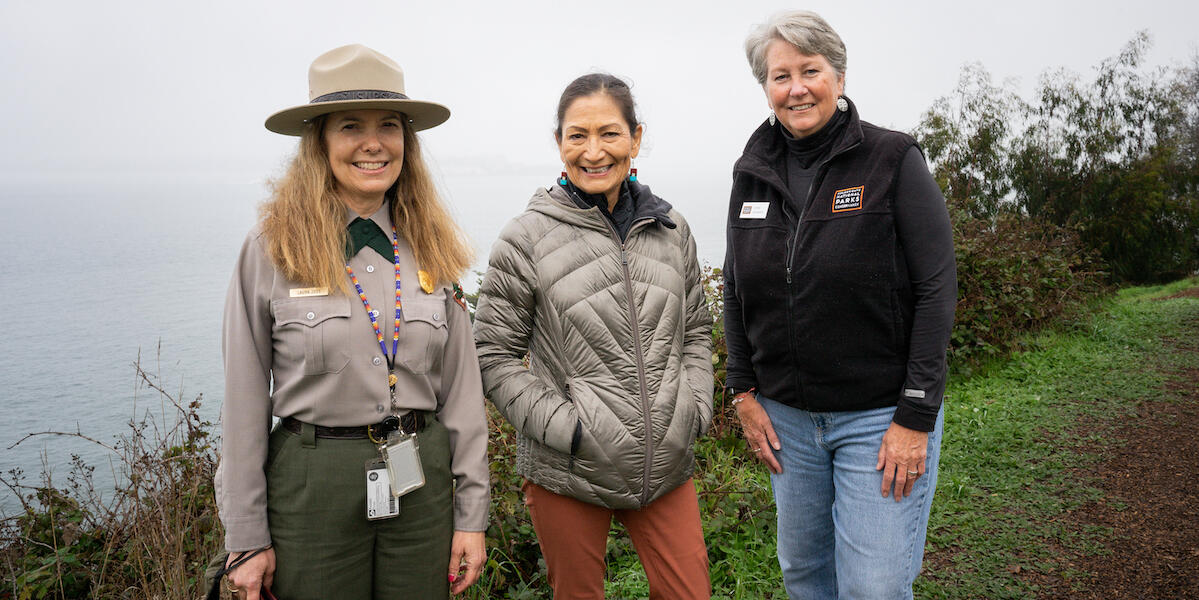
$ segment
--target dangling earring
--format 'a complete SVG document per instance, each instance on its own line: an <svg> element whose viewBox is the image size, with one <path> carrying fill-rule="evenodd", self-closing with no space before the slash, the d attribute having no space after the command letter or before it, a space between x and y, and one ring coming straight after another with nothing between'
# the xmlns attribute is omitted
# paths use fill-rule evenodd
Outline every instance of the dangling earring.
<svg viewBox="0 0 1199 600"><path fill-rule="evenodd" d="M637 175L637 170L633 165L632 161L630 161L631 169L630 167L630 172L628 176L628 182L638 182Z"/></svg>
<svg viewBox="0 0 1199 600"><path fill-rule="evenodd" d="M768 116L768 120L771 126L775 125L777 120L776 118L776 114L772 111Z"/></svg>
<svg viewBox="0 0 1199 600"><path fill-rule="evenodd" d="M849 107L848 101L843 96L839 96L836 102L837 109L842 112L848 111Z"/></svg>
<svg viewBox="0 0 1199 600"><path fill-rule="evenodd" d="M557 183L563 186L567 185L568 181L566 171L562 171L559 179Z"/></svg>

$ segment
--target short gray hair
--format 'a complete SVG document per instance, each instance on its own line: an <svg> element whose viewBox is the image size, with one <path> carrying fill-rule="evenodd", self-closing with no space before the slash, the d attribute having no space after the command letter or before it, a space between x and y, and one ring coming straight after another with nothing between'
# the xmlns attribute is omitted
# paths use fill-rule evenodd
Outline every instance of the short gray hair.
<svg viewBox="0 0 1199 600"><path fill-rule="evenodd" d="M847 57L844 43L839 36L823 18L811 11L790 11L776 14L767 22L756 26L747 37L745 44L746 56L754 76L761 85L765 85L767 74L766 55L769 44L777 39L792 44L800 53L808 55L823 55L841 77L845 74Z"/></svg>

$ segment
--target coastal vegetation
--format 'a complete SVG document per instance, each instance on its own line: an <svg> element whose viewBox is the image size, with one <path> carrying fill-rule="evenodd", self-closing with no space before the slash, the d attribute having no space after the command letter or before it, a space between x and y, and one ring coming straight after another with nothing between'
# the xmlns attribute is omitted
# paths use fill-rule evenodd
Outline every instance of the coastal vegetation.
<svg viewBox="0 0 1199 600"><path fill-rule="evenodd" d="M977 66L966 67L957 90L931 107L916 131L949 202L957 252L959 299L950 348L951 366L940 478L929 531L926 570L916 584L919 598L1024 598L1038 593L1032 574L1087 584L1070 558L1104 552L1111 531L1074 527L1059 517L1085 502L1103 502L1106 494L1085 473L1108 442L1074 427L1080 417L1102 421L1127 414L1141 399L1158 394L1168 377L1153 367L1169 360L1199 370L1199 355L1157 353L1166 337L1196 336L1199 300L1183 297L1150 302L1199 284L1192 276L1199 267L1199 57L1186 66L1153 70L1143 67L1148 36L1137 36L1117 56L1099 63L1093 82L1061 71L1045 74L1035 100L1024 101ZM10 471L0 481L20 499L20 511L0 519L0 599L83 598L196 598L205 594L204 568L219 554L222 536L211 485L217 459L216 428L199 417L200 398L186 399L168 393L153 374L136 367L139 389L153 397L156 408L135 419L115 444L90 440L110 450L120 471L115 491L94 488L93 467L76 458L63 478ZM709 305L716 317L713 392L716 412L710 434L698 443L696 480L716 597L758 599L783 597L775 554L775 522L768 475L752 461L722 390L725 357L719 268L704 271ZM489 409L492 501L488 565L467 598L547 598L544 568L514 470L515 438L511 428ZM627 535L611 536L607 593L614 598L647 597L647 585ZM1177 283L1155 287L1127 287L1173 280Z"/></svg>
<svg viewBox="0 0 1199 600"><path fill-rule="evenodd" d="M1012 222L1063 229L1103 260L1114 282L1158 283L1183 277L1199 269L1199 54L1193 55L1188 64L1149 69L1144 62L1151 45L1147 32L1140 32L1119 53L1098 63L1091 80L1062 69L1043 73L1032 99L1021 98L1010 81L996 85L981 64L966 65L954 92L938 100L923 117L915 132L934 167L934 173L951 205L967 217L993 224Z"/></svg>

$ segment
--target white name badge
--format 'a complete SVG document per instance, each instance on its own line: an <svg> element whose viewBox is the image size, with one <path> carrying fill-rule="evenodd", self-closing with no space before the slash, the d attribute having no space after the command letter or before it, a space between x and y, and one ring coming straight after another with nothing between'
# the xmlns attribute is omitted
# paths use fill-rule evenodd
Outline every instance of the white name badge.
<svg viewBox="0 0 1199 600"><path fill-rule="evenodd" d="M329 288L325 287L313 287L311 288L291 288L289 291L289 297L294 298L325 296L329 295Z"/></svg>
<svg viewBox="0 0 1199 600"><path fill-rule="evenodd" d="M767 215L769 206L769 202L744 202L740 214L740 218L745 219L765 219Z"/></svg>

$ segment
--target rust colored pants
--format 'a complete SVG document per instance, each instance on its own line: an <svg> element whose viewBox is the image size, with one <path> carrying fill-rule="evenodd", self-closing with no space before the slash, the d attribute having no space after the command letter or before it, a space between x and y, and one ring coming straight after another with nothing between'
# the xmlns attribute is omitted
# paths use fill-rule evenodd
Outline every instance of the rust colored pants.
<svg viewBox="0 0 1199 600"><path fill-rule="evenodd" d="M694 483L690 480L641 509L610 509L553 493L527 481L523 485L525 499L548 570L548 579L556 600L587 600L604 598L605 552L609 529L614 516L627 529L647 575L651 599L689 600L710 598L710 582L707 552L703 537Z"/></svg>

